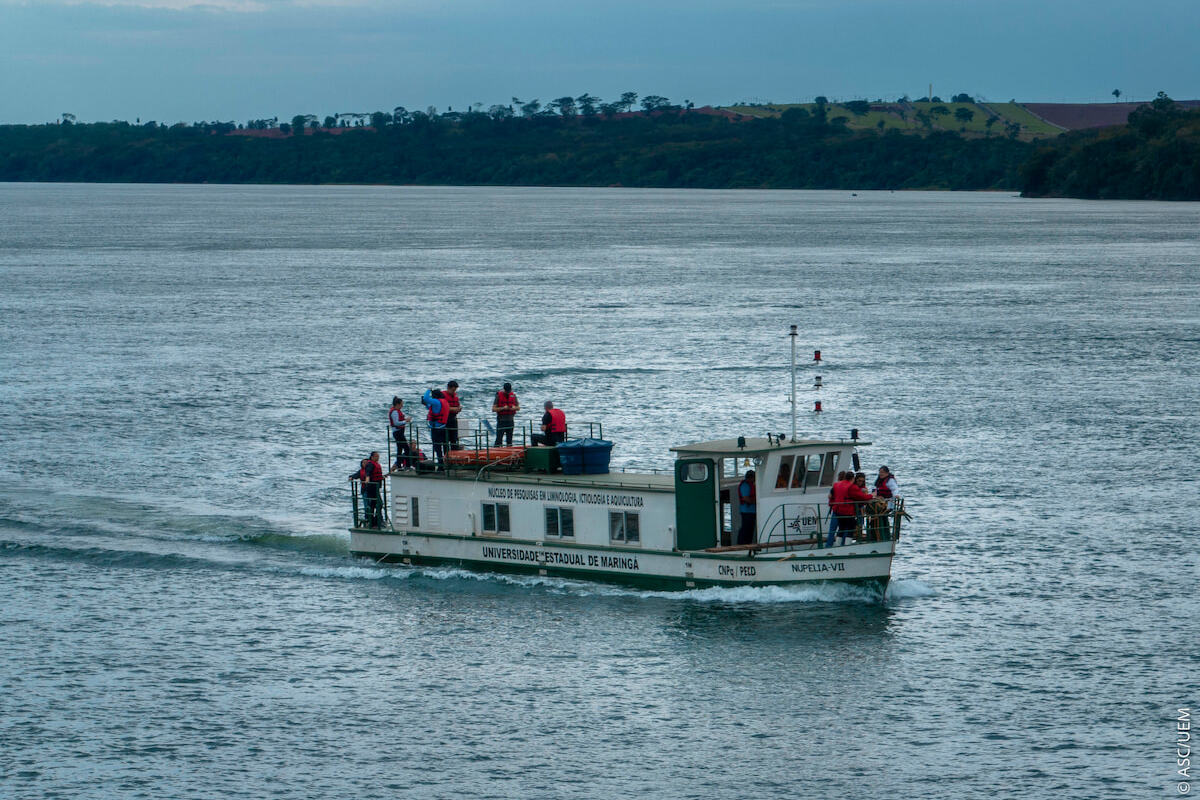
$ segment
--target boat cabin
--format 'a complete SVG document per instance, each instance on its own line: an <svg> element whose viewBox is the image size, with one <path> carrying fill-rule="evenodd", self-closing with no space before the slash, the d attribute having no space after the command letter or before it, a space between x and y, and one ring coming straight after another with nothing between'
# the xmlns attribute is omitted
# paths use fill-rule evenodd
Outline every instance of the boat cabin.
<svg viewBox="0 0 1200 800"><path fill-rule="evenodd" d="M850 469L855 446L868 442L837 440L790 440L774 436L767 438L740 438L702 442L671 448L676 453L675 488L677 549L687 550L735 547L740 537L758 545L816 544L826 526L828 492L840 470ZM748 470L755 472L756 496L756 529L751 536L739 537L742 519L738 489Z"/></svg>

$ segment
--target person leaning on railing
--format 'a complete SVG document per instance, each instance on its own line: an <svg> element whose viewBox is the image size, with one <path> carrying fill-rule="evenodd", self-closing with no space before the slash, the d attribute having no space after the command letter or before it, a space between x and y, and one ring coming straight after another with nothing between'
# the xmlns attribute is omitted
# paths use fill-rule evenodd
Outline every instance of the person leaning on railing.
<svg viewBox="0 0 1200 800"><path fill-rule="evenodd" d="M844 479L836 482L832 488L831 508L837 519L837 534L841 539L841 543L845 545L847 537L853 539L856 526L856 503L866 502L874 499L874 495L855 485L853 473L849 473L851 479ZM831 547L833 536L828 543Z"/></svg>
<svg viewBox="0 0 1200 800"><path fill-rule="evenodd" d="M856 503L855 508L855 527L856 537L862 534L864 527L866 510L866 503ZM855 486L864 492L868 492L866 485L866 476L864 472L856 472L853 479Z"/></svg>
<svg viewBox="0 0 1200 800"><path fill-rule="evenodd" d="M890 509L894 507L894 502L893 498L899 498L899 488L895 477L887 466L880 466L878 476L874 483L876 496L887 500L887 507Z"/></svg>

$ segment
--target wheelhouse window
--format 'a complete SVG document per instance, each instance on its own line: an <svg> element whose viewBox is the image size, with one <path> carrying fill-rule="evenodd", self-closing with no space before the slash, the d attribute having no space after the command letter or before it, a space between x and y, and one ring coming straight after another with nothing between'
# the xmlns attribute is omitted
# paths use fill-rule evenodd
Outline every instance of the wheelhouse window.
<svg viewBox="0 0 1200 800"><path fill-rule="evenodd" d="M835 472L839 458L839 451L828 451L825 455L823 468L821 474L821 486L831 486L834 482Z"/></svg>
<svg viewBox="0 0 1200 800"><path fill-rule="evenodd" d="M806 459L805 455L801 454L795 456L795 464L791 478L790 489L803 489L806 469Z"/></svg>
<svg viewBox="0 0 1200 800"><path fill-rule="evenodd" d="M610 540L614 542L635 543L640 543L640 524L638 512L609 511L610 525Z"/></svg>
<svg viewBox="0 0 1200 800"><path fill-rule="evenodd" d="M561 507L545 507L545 533L547 537L573 538L574 534L573 521L573 509Z"/></svg>
<svg viewBox="0 0 1200 800"><path fill-rule="evenodd" d="M805 484L808 487L814 487L819 485L820 481L823 459L822 454L816 453L808 455L807 462L807 470Z"/></svg>
<svg viewBox="0 0 1200 800"><path fill-rule="evenodd" d="M510 533L510 509L509 504L493 503L482 503L482 528L484 532L499 533Z"/></svg>
<svg viewBox="0 0 1200 800"><path fill-rule="evenodd" d="M775 485L775 490L787 490L789 486L793 467L794 457L793 455L780 456L780 463Z"/></svg>
<svg viewBox="0 0 1200 800"><path fill-rule="evenodd" d="M709 476L709 465L702 462L694 462L687 465L683 478L684 482L691 483L701 483L707 481Z"/></svg>

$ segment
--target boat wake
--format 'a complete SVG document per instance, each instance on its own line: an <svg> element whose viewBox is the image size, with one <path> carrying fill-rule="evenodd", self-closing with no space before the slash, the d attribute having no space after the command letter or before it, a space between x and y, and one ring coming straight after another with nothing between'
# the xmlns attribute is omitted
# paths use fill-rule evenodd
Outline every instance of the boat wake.
<svg viewBox="0 0 1200 800"><path fill-rule="evenodd" d="M370 566L304 568L301 573L314 577L377 580L388 578L439 581L465 581L515 586L552 593L584 597L593 596L655 599L712 604L850 603L891 603L936 595L936 591L918 579L894 579L882 597L877 590L851 584L835 582L796 586L760 586L716 587L678 591L644 590L600 583L547 576L514 575L476 571L451 567L389 566Z"/></svg>

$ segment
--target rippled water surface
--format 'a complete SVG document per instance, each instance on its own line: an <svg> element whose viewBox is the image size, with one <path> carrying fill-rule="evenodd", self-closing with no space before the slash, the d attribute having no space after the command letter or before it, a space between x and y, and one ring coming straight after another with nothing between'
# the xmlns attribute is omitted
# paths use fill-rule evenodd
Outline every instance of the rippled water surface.
<svg viewBox="0 0 1200 800"><path fill-rule="evenodd" d="M1000 194L37 185L0 186L0 797L777 798L1159 797L1175 793L1174 717L1197 702L1197 454L1200 450L1200 205L1023 200ZM822 349L824 390L812 392L813 365L801 367L802 434L834 436L861 429L867 466L892 466L914 512L885 600L840 587L654 593L563 581L375 566L348 558L346 476L364 451L381 446L387 401L457 378L469 412L485 411L499 382L511 379L527 410L552 397L575 419L603 419L619 467L665 467L671 444L788 429L787 324L799 324L801 352Z"/></svg>

